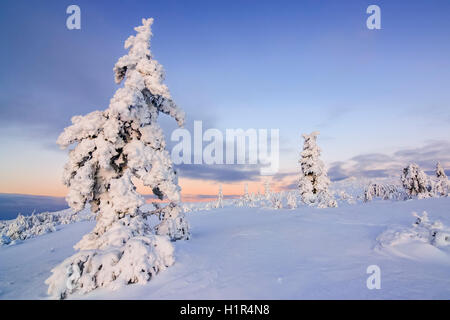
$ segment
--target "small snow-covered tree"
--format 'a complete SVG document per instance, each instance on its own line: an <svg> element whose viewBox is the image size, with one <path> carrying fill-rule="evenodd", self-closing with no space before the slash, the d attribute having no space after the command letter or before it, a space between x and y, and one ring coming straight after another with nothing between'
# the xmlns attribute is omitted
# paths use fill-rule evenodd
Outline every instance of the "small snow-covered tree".
<svg viewBox="0 0 450 320"><path fill-rule="evenodd" d="M297 192L295 191L290 191L292 192L288 192L286 197L287 199L287 205L292 209L293 209L297 208L298 204L297 203Z"/></svg>
<svg viewBox="0 0 450 320"><path fill-rule="evenodd" d="M324 164L320 159L321 150L317 145L317 137L320 133L316 131L309 134L303 134L304 142L300 160L301 169L298 186L300 194L304 203L310 204L315 202L320 197L323 206L327 201L327 206L337 206L336 200L334 202L328 190L328 187L330 183Z"/></svg>
<svg viewBox="0 0 450 320"><path fill-rule="evenodd" d="M263 194L262 196L259 186L258 189L256 196L256 200L259 201L263 200Z"/></svg>
<svg viewBox="0 0 450 320"><path fill-rule="evenodd" d="M258 203L258 197L256 193L253 192L249 194L249 207L257 207Z"/></svg>
<svg viewBox="0 0 450 320"><path fill-rule="evenodd" d="M341 201L344 201L348 203L349 204L354 204L356 203L352 195L347 193L346 191L342 190L341 189L338 193L338 195ZM370 198L369 202L371 200Z"/></svg>
<svg viewBox="0 0 450 320"><path fill-rule="evenodd" d="M419 199L423 198L427 198L431 196L431 189L429 177L425 173L417 164L412 163L407 167L404 168L402 172L401 179L402 184L407 194L410 198L416 195Z"/></svg>
<svg viewBox="0 0 450 320"><path fill-rule="evenodd" d="M223 196L222 185L219 185L218 197L215 205L216 208L223 208Z"/></svg>
<svg viewBox="0 0 450 320"><path fill-rule="evenodd" d="M248 183L245 183L244 188L244 193L242 197L242 201L243 201L245 206L248 206L250 204L251 198L249 194L248 187Z"/></svg>
<svg viewBox="0 0 450 320"><path fill-rule="evenodd" d="M243 198L245 199L249 199L249 196L248 183L245 183L244 188L244 193Z"/></svg>
<svg viewBox="0 0 450 320"><path fill-rule="evenodd" d="M363 197L364 201L365 202L369 202L373 200L374 191L372 185L370 185L365 188Z"/></svg>
<svg viewBox="0 0 450 320"><path fill-rule="evenodd" d="M365 188L363 198L364 202L368 202L374 198L381 198L384 200L405 200L405 193L396 186L395 185L383 184L371 183Z"/></svg>
<svg viewBox="0 0 450 320"><path fill-rule="evenodd" d="M264 185L264 196L266 200L270 200L271 198L271 193L270 184L269 180L265 180Z"/></svg>
<svg viewBox="0 0 450 320"><path fill-rule="evenodd" d="M448 179L445 173L445 171L439 161L436 165L436 181L434 187L434 193L438 196L440 196L447 197L449 192L449 184Z"/></svg>
<svg viewBox="0 0 450 320"><path fill-rule="evenodd" d="M322 192L324 191L317 193L317 207L320 208L327 208L338 207L337 202L332 194L328 192Z"/></svg>
<svg viewBox="0 0 450 320"><path fill-rule="evenodd" d="M151 26L153 22L151 18L142 20L142 26L135 28L137 35L128 37L124 47L130 51L118 60L114 68L116 84L124 81L124 86L118 89L110 102L109 108L104 111L96 111L86 115L73 117L71 126L67 127L56 142L63 148L76 144L69 154L69 160L64 169L64 184L70 188L66 200L74 211L81 211L88 202L92 212L97 213L97 225L74 246L80 251L52 270L53 274L46 282L49 286L49 293L61 299L76 291L84 293L103 286L115 287L131 283L144 283L161 270L173 264L173 247L169 240L187 239L189 235L188 224L179 205L180 189L165 142L162 130L157 122L160 111L170 116L181 126L184 121L184 112L176 106L170 95L167 86L163 84L164 74L162 66L154 59L150 50ZM142 212L141 207L144 203L143 197L137 193L133 179L139 179L160 199L167 198L168 204L152 212ZM160 223L153 228L147 223L146 217L151 214L158 214Z"/></svg>
<svg viewBox="0 0 450 320"><path fill-rule="evenodd" d="M283 207L282 202L282 198L280 193L272 193L271 201L273 210L274 209L282 209Z"/></svg>

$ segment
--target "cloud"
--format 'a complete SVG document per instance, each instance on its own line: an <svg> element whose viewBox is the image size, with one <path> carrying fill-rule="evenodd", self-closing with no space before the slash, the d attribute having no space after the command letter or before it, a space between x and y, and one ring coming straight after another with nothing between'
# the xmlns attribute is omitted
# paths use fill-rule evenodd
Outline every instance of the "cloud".
<svg viewBox="0 0 450 320"><path fill-rule="evenodd" d="M275 174L272 178L272 181L276 182L280 182L281 181L287 177L298 176L299 172L285 172L283 173L279 173Z"/></svg>
<svg viewBox="0 0 450 320"><path fill-rule="evenodd" d="M175 167L180 177L191 178L191 179L215 181L226 182L251 181L258 181L260 177L260 170L258 166L236 165L209 165L187 164L183 164L175 166Z"/></svg>
<svg viewBox="0 0 450 320"><path fill-rule="evenodd" d="M390 155L380 153L366 154L359 155L352 158L347 161L340 161L332 163L328 171L329 176L333 180L341 180L352 176L369 178L398 176L402 168L411 163L416 163L424 169L427 173L432 173L435 167L436 162L440 161L444 167L450 167L450 142L446 141L429 141L424 146L399 150Z"/></svg>
<svg viewBox="0 0 450 320"><path fill-rule="evenodd" d="M225 182L248 181L258 181L261 177L261 168L267 167L267 164L262 164L258 153L258 164L249 164L250 151L254 151L258 152L257 146L251 145L246 138L245 145L244 164L238 164L238 156L241 150L237 148L237 140L235 136L230 137L227 133L226 129L219 130L222 135L222 157L223 163L228 162L228 148L230 144L234 146L233 160L233 164L217 164L213 165L201 164L184 164L174 166L179 172L179 176L193 179ZM189 133L191 150L190 161L193 162L195 154L199 151L202 158L206 146L212 142L203 140L203 134L209 129L213 128L218 129L215 125L217 120L212 117L206 117L206 120L201 120L202 124L202 147L197 151L194 147L194 140L200 138L194 135L194 117L190 117L191 120L186 123L185 128ZM167 148L171 153L174 146L181 141L170 141L170 129L176 129L172 127L167 130L169 134L166 134ZM270 134L266 137L270 155L272 155L271 144L272 135ZM283 177L277 174L279 180Z"/></svg>
<svg viewBox="0 0 450 320"><path fill-rule="evenodd" d="M294 179L294 182L287 185L280 185L277 187L281 190L297 190L298 188L298 181L297 183Z"/></svg>

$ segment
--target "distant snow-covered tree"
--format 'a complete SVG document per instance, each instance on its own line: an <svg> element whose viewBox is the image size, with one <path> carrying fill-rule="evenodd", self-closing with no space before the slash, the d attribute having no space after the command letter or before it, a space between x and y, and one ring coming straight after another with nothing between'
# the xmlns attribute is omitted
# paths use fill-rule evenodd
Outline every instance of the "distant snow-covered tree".
<svg viewBox="0 0 450 320"><path fill-rule="evenodd" d="M372 185L370 185L366 187L364 191L364 198L363 196L364 202L369 202L373 200L374 192Z"/></svg>
<svg viewBox="0 0 450 320"><path fill-rule="evenodd" d="M219 185L218 197L215 205L216 208L223 208L223 196L222 185Z"/></svg>
<svg viewBox="0 0 450 320"><path fill-rule="evenodd" d="M356 202L353 197L353 196L349 194L345 191L344 190L340 190L338 193L339 199L348 203L349 204L355 204Z"/></svg>
<svg viewBox="0 0 450 320"><path fill-rule="evenodd" d="M292 192L288 192L286 197L287 199L287 205L292 209L298 208L296 207L298 206L297 199L297 192L295 191L290 191Z"/></svg>
<svg viewBox="0 0 450 320"><path fill-rule="evenodd" d="M271 193L270 182L269 180L265 180L264 185L264 196L266 200L270 200L271 198Z"/></svg>
<svg viewBox="0 0 450 320"><path fill-rule="evenodd" d="M248 183L245 183L244 188L244 195L243 193L242 199L244 203L245 206L248 206L249 205L251 200L248 189Z"/></svg>
<svg viewBox="0 0 450 320"><path fill-rule="evenodd" d="M280 193L272 193L271 201L273 210L274 209L282 209L283 207L282 201L282 197Z"/></svg>
<svg viewBox="0 0 450 320"><path fill-rule="evenodd" d="M187 239L189 235L188 224L179 205L180 189L165 142L163 133L157 121L159 113L164 113L175 119L180 127L184 121L184 112L176 106L165 83L163 67L153 58L150 48L151 28L154 19L142 19L142 26L135 28L137 35L128 37L124 47L130 51L118 60L114 68L116 84L124 81L124 86L118 89L110 102L109 108L104 111L95 111L85 116L74 116L71 124L59 137L57 143L63 148L76 144L69 154L69 160L64 169L64 182L69 188L67 202L76 211L81 211L88 202L92 212L97 213L97 223L93 231L86 235L74 246L79 251L52 270L53 274L46 282L49 286L49 293L61 299L76 291L84 293L103 286L117 287L123 284L144 283L160 271L173 264L173 247L169 240ZM166 198L169 204L152 212L142 212L141 207L145 201L137 192L133 179L139 179L160 199ZM153 228L147 222L145 217L151 214L159 215L160 223Z"/></svg>
<svg viewBox="0 0 450 320"><path fill-rule="evenodd" d="M322 203L333 207L337 206L337 204L329 193L328 188L330 181L327 175L324 163L320 159L321 150L317 145L317 137L320 133L316 131L309 134L303 134L304 142L300 160L299 160L301 168L298 186L300 194L304 203L310 204L315 202L320 197Z"/></svg>
<svg viewBox="0 0 450 320"><path fill-rule="evenodd" d="M322 191L317 194L317 200L316 200L318 209L319 208L329 208L336 207L338 206L337 202L334 197L331 193L327 191L325 192Z"/></svg>
<svg viewBox="0 0 450 320"><path fill-rule="evenodd" d="M262 195L259 187L258 190L256 194L256 198L258 202L259 201L263 200L263 195Z"/></svg>
<svg viewBox="0 0 450 320"><path fill-rule="evenodd" d="M445 173L445 171L439 161L436 166L436 181L434 187L434 192L437 196L446 197L448 196L449 190L449 184L448 179Z"/></svg>
<svg viewBox="0 0 450 320"><path fill-rule="evenodd" d="M404 188L406 192L409 197L417 196L419 199L423 198L427 198L431 196L430 190L431 192L430 180L423 170L416 164L412 163L403 169L401 177L401 181Z"/></svg>
<svg viewBox="0 0 450 320"><path fill-rule="evenodd" d="M33 213L32 215L28 216L18 215L16 219L6 222L0 220L0 236L3 237L3 244L8 243L14 243L18 241L24 240L47 233L56 231L56 226L63 224L67 224L84 220L92 220L92 214L85 215L72 213L70 209L52 213L46 212L38 214Z"/></svg>
<svg viewBox="0 0 450 320"><path fill-rule="evenodd" d="M249 199L249 196L248 183L245 183L244 188L244 193L243 198L245 199Z"/></svg>
<svg viewBox="0 0 450 320"><path fill-rule="evenodd" d="M384 200L405 200L405 193L398 187L394 185L384 184L371 183L364 189L364 202L368 202L375 198L380 198Z"/></svg>
<svg viewBox="0 0 450 320"><path fill-rule="evenodd" d="M250 192L249 199L249 207L257 207L258 203L258 195L256 193L252 192L251 194Z"/></svg>

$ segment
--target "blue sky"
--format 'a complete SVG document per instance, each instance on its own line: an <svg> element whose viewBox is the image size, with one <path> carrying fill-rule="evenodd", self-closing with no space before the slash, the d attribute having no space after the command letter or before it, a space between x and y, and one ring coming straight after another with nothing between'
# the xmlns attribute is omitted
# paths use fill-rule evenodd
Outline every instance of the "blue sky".
<svg viewBox="0 0 450 320"><path fill-rule="evenodd" d="M0 85L0 192L59 195L61 170L68 155L58 150L55 141L60 131L70 123L71 116L106 108L117 87L113 80L112 68L117 59L124 54L123 43L143 17L154 17L152 51L165 68L167 83L175 100L187 113L189 122L203 119L205 127L226 128L280 128L283 172L295 172L302 132L321 131L319 142L333 179L352 175L373 176L390 174L409 161L416 161L429 170L438 159L450 167L449 133L450 107L450 1L128 1L36 1L30 2L3 0L0 12L0 35L2 39ZM81 30L66 30L66 7L76 3L81 9ZM381 7L381 30L368 30L366 9L372 3ZM211 173L220 180L220 170L198 167L185 172L195 179L195 170ZM169 133L176 125L163 119L163 125ZM238 174L236 180L253 177Z"/></svg>

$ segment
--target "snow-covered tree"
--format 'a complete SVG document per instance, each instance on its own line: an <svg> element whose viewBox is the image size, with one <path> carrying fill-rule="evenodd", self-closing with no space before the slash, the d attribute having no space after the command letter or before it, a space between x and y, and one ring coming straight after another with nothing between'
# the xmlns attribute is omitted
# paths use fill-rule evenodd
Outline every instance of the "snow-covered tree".
<svg viewBox="0 0 450 320"><path fill-rule="evenodd" d="M219 185L218 197L215 205L216 208L223 208L223 196L222 185Z"/></svg>
<svg viewBox="0 0 450 320"><path fill-rule="evenodd" d="M259 201L263 200L263 194L262 196L259 186L258 189L256 196L256 200Z"/></svg>
<svg viewBox="0 0 450 320"><path fill-rule="evenodd" d="M303 202L310 204L319 199L319 194L323 204L326 202L331 206L337 206L336 201L333 200L328 190L328 187L330 183L324 164L320 159L321 150L317 145L317 137L320 133L316 131L309 134L303 134L304 141L303 148L299 162L301 166L299 181L298 185L300 194Z"/></svg>
<svg viewBox="0 0 450 320"><path fill-rule="evenodd" d="M449 192L449 184L448 179L445 173L445 171L439 161L436 166L436 181L434 187L434 193L438 196L440 196L447 197Z"/></svg>
<svg viewBox="0 0 450 320"><path fill-rule="evenodd" d="M244 195L243 193L242 199L244 203L244 205L248 206L251 200L248 189L248 183L245 183L244 188Z"/></svg>
<svg viewBox="0 0 450 320"><path fill-rule="evenodd" d="M336 207L338 206L337 202L334 197L330 192L326 191L322 191L317 194L317 200L316 200L318 209L319 208L329 208Z"/></svg>
<svg viewBox="0 0 450 320"><path fill-rule="evenodd" d="M370 185L366 187L364 191L364 197L363 195L364 202L369 202L373 200L374 191L372 185Z"/></svg>
<svg viewBox="0 0 450 320"><path fill-rule="evenodd" d="M431 192L430 180L423 170L416 164L412 163L407 167L404 168L402 172L401 179L402 184L407 194L410 198L416 195L419 199L423 198L427 198L431 196L430 190Z"/></svg>
<svg viewBox="0 0 450 320"><path fill-rule="evenodd" d="M405 193L396 186L395 185L385 184L370 183L365 189L363 198L364 202L368 202L374 198L380 198L384 200L405 200Z"/></svg>
<svg viewBox="0 0 450 320"><path fill-rule="evenodd" d="M257 207L258 203L258 197L256 193L253 192L249 194L249 207Z"/></svg>
<svg viewBox="0 0 450 320"><path fill-rule="evenodd" d="M279 193L272 193L271 201L273 210L274 209L281 209L283 208L281 194Z"/></svg>
<svg viewBox="0 0 450 320"><path fill-rule="evenodd" d="M266 200L270 200L271 199L271 195L270 182L269 180L265 180L264 185L264 196Z"/></svg>
<svg viewBox="0 0 450 320"><path fill-rule="evenodd" d="M249 196L248 183L245 183L244 187L244 191L243 198L248 200L250 198Z"/></svg>
<svg viewBox="0 0 450 320"><path fill-rule="evenodd" d="M110 101L109 108L104 111L95 111L85 116L74 116L71 124L59 137L57 143L63 148L76 144L69 154L69 160L64 169L64 183L69 189L66 200L74 211L81 211L88 202L92 212L97 213L97 223L94 229L75 245L78 252L52 270L53 274L46 282L49 286L49 293L61 299L76 291L84 293L103 286L116 286L132 283L144 283L161 270L173 264L173 247L169 240L187 239L189 235L188 224L179 205L180 189L165 142L162 130L157 122L160 111L170 116L181 126L184 121L184 112L176 106L165 83L163 67L153 58L150 50L151 26L153 22L151 18L142 20L142 26L134 28L137 34L125 40L125 49L129 50L128 54L120 58L114 67L116 84L124 82L123 87L119 88ZM167 198L168 204L152 212L143 212L141 208L145 199L137 193L133 179L139 179L160 199ZM159 215L160 223L153 228L146 222L146 217L151 214Z"/></svg>
<svg viewBox="0 0 450 320"><path fill-rule="evenodd" d="M345 191L344 190L340 190L338 193L338 196L341 201L344 201L348 203L349 204L355 204L356 202L351 194L349 194Z"/></svg>
<svg viewBox="0 0 450 320"><path fill-rule="evenodd" d="M79 221L87 220L91 220L92 216L91 214L86 215L76 214L70 210L63 210L63 211L51 213L45 212L38 214L33 213L29 216L23 216L20 212L16 219L6 222L0 220L0 237L3 237L3 243L8 242L7 239L12 242L24 240L47 233L56 231L56 226L63 224L67 224Z"/></svg>
<svg viewBox="0 0 450 320"><path fill-rule="evenodd" d="M295 191L290 191L292 192L288 192L286 197L287 199L287 205L292 209L293 209L297 208L298 204L297 203L297 192Z"/></svg>

